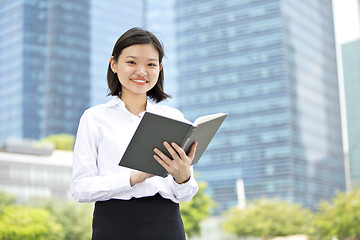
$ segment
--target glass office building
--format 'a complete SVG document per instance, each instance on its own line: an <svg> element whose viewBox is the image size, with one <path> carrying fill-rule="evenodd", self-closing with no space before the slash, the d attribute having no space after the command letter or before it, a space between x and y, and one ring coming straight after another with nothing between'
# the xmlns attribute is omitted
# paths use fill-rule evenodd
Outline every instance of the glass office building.
<svg viewBox="0 0 360 240"><path fill-rule="evenodd" d="M71 1L62 1L58 0L50 1L25 1L19 0L9 1L0 1L0 85L2 90L0 94L0 143L8 137L27 138L33 138L37 139L55 133L75 133L79 118L84 109L89 105L89 44L90 40L89 33L89 0Z"/></svg>
<svg viewBox="0 0 360 240"><path fill-rule="evenodd" d="M343 65L344 85L345 89L346 111L347 120L348 136L348 155L349 159L350 179L350 184L351 188L360 187L360 127L359 123L360 115L360 100L358 96L360 91L360 39L355 41L347 43L342 45L342 59Z"/></svg>
<svg viewBox="0 0 360 240"><path fill-rule="evenodd" d="M144 0L140 1L126 1L122 0L114 1L107 1L91 0L90 5L90 26L91 24L90 33L90 50L91 54L90 61L90 72L91 84L90 97L91 95L90 105L95 105L103 103L110 100L112 96L106 97L108 93L107 76L107 69L114 45L118 38L127 30L133 27L141 27L145 25L145 20L144 18L146 9L144 6Z"/></svg>
<svg viewBox="0 0 360 240"><path fill-rule="evenodd" d="M188 119L193 120L200 115L221 112L229 113L228 117L200 161L195 167L199 180L205 180L208 184L208 192L218 204L215 214L237 204L236 182L240 177L244 182L246 200L263 197L278 198L292 202L298 202L315 209L319 200L332 198L337 190L345 190L345 185L337 75L332 10L331 1L323 0L294 2L278 0L258 1L247 0L201 1L184 0L175 2L176 16L177 61L179 90L178 105Z"/></svg>
<svg viewBox="0 0 360 240"><path fill-rule="evenodd" d="M6 136L21 137L38 137L41 130L42 117L40 116L45 112L33 112L34 109L42 108L44 102L41 97L44 91L44 75L43 66L45 62L46 24L47 20L47 4L41 4L35 7L31 4L27 4L20 0L2 1L0 3L0 101L0 143ZM29 19L33 17L30 25Z"/></svg>
<svg viewBox="0 0 360 240"><path fill-rule="evenodd" d="M179 85L177 81L177 73L176 59L177 55L176 48L176 31L175 18L176 16L174 7L176 0L158 1L160 0L145 0L146 8L146 13L145 17L146 21L144 25L146 29L147 29L155 34L163 44L165 55L163 59L164 75L164 89L166 93L172 96L172 97L161 103L167 105L175 107L177 106L177 99L179 98L177 95L177 90Z"/></svg>
<svg viewBox="0 0 360 240"><path fill-rule="evenodd" d="M106 73L113 46L119 36L131 27L143 27L145 20L145 1L137 1L129 2L121 0L108 2L93 0L66 1L60 0L45 1L39 0L2 0L0 6L0 144L8 137L38 139L52 134L67 133L75 135L79 119L84 110L89 107L109 100L107 89Z"/></svg>
<svg viewBox="0 0 360 240"><path fill-rule="evenodd" d="M43 134L45 136L58 133L68 133L75 134L77 129L77 124L82 113L89 106L90 98L90 76L89 72L90 52L90 28L89 19L90 15L89 8L89 0L81 0L77 1L65 0L54 0L49 1L46 51L45 78L45 89L44 100L45 104L44 129Z"/></svg>

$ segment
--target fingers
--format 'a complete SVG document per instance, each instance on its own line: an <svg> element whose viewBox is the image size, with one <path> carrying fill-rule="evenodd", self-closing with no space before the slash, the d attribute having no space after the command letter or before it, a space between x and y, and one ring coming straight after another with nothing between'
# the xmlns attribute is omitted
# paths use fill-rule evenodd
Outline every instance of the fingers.
<svg viewBox="0 0 360 240"><path fill-rule="evenodd" d="M154 151L157 155L153 155L153 156L165 169L165 166L168 166L170 162L169 163L169 158L159 150L155 148Z"/></svg>
<svg viewBox="0 0 360 240"><path fill-rule="evenodd" d="M177 152L177 154L181 157L179 158L184 159L188 158L192 160L191 161L194 159L197 145L199 144L196 142L193 143L190 149L190 151L188 155L186 155L186 153L180 146L173 142L171 145Z"/></svg>
<svg viewBox="0 0 360 240"><path fill-rule="evenodd" d="M168 142L164 142L163 144L171 156L169 157L155 147L154 152L158 155L154 155L154 159L156 159L159 164L165 168L167 172L173 176L176 182L181 183L187 181L190 177L191 173L190 169L191 163L195 155L197 143L193 144L188 155L186 153L180 146L175 143L171 143L171 146Z"/></svg>
<svg viewBox="0 0 360 240"><path fill-rule="evenodd" d="M171 168L166 162L157 155L155 155L153 156L156 161L168 172L170 172Z"/></svg>
<svg viewBox="0 0 360 240"><path fill-rule="evenodd" d="M179 158L179 156L182 160L184 157L180 151L179 150L179 149L183 151L176 143L172 143L171 145L167 142L165 141L163 144L174 160Z"/></svg>
<svg viewBox="0 0 360 240"><path fill-rule="evenodd" d="M169 162L173 160L171 159L161 151L159 149L155 148L154 151L157 155L154 155L154 157L156 156L162 160L168 163L169 164L172 162Z"/></svg>
<svg viewBox="0 0 360 240"><path fill-rule="evenodd" d="M175 149L177 153L175 154L178 154L178 157L179 155L181 159L185 159L187 157L185 152L180 146L173 142L174 143L171 143L171 147L172 145L171 149L174 149ZM165 144L166 143L170 148L170 145L166 142L165 141L164 146ZM168 151L170 150L167 147ZM171 150L173 151L175 150Z"/></svg>
<svg viewBox="0 0 360 240"><path fill-rule="evenodd" d="M197 144L197 142L194 142L194 143L191 147L190 151L188 155L186 153L180 146L173 142L171 145L167 142L166 141L162 144L165 146L167 150L170 154L172 158L171 160L167 155L166 155L159 150L160 149L155 148L154 151L161 159L165 161L170 165L173 159L174 160L186 160L190 159L192 161L195 155Z"/></svg>
<svg viewBox="0 0 360 240"><path fill-rule="evenodd" d="M164 154L163 152L156 148L155 147L154 152L158 155L155 155L153 156L158 163L165 168L168 172L170 171L170 167L172 163L172 159L171 159Z"/></svg>

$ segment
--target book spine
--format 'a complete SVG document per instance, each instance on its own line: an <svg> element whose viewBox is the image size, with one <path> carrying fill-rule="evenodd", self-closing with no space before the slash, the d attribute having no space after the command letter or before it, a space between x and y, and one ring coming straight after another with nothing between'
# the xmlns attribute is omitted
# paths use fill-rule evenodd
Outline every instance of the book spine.
<svg viewBox="0 0 360 240"><path fill-rule="evenodd" d="M184 138L183 141L180 146L182 148L186 151L184 152L188 152L193 142L191 138L192 135L196 128L192 126L187 133Z"/></svg>

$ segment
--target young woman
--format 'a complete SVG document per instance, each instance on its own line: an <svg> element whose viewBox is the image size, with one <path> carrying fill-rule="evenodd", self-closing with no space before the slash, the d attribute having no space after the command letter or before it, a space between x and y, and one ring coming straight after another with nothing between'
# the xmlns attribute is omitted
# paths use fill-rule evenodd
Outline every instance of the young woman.
<svg viewBox="0 0 360 240"><path fill-rule="evenodd" d="M179 111L170 107L156 104L169 97L163 90L164 75L162 61L164 54L162 46L158 39L151 33L145 30L137 28L132 28L122 35L115 44L109 65L107 77L110 94L114 96L109 102L86 110L80 120L74 150L73 175L71 185L71 194L77 202L96 202L93 217L93 231L92 238L101 240L124 239L185 240L185 235L183 225L179 210L179 202L191 200L198 190L191 163L196 151L196 143L194 143L188 155L175 143L163 142L172 159L168 158L164 153L154 148L154 158L171 174L165 178L151 175L147 173L118 166L119 161L124 153L145 111L151 112L179 120L184 121L184 115ZM138 151L142 151L141 145Z"/></svg>

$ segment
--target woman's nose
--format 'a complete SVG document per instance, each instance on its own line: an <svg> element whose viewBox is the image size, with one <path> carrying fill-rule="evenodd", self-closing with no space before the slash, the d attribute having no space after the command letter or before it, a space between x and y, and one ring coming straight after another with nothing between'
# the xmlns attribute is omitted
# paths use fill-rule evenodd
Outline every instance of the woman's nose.
<svg viewBox="0 0 360 240"><path fill-rule="evenodd" d="M147 73L145 68L143 67L138 67L136 70L136 74L140 76L145 76Z"/></svg>

